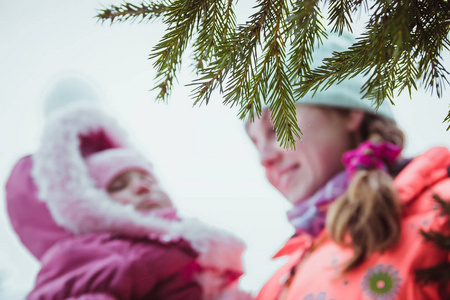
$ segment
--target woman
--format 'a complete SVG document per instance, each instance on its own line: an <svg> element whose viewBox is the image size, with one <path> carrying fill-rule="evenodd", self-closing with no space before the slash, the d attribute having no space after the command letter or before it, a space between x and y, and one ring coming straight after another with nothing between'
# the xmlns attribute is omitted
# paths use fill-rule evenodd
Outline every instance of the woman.
<svg viewBox="0 0 450 300"><path fill-rule="evenodd" d="M298 101L296 111L298 124L303 132L302 141L296 142L296 150L286 150L281 148L276 138L268 109L264 109L260 119L246 125L247 132L258 152L268 180L294 206L288 213L289 220L297 232L274 257L289 256L289 261L277 271L261 290L257 298L261 300L338 299L450 299L450 292L444 284L422 284L417 282L414 272L449 260L449 253L438 249L434 244L425 242L419 233L420 229L448 232L448 220L439 214L439 208L433 198L434 193L446 200L450 199L450 178L448 172L450 164L450 152L447 148L436 147L411 160L403 158L399 155L404 142L403 134L394 121L387 102L376 113L366 100L362 101L359 92L360 85L355 81L347 81L342 84Z"/></svg>

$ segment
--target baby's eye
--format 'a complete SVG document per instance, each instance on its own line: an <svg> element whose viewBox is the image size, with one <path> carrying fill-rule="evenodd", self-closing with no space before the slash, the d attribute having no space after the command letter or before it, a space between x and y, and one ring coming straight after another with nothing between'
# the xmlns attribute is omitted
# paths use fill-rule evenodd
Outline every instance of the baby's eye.
<svg viewBox="0 0 450 300"><path fill-rule="evenodd" d="M141 173L140 176L140 178L146 182L146 183L151 184L156 183L157 181L154 177L150 175L145 173Z"/></svg>
<svg viewBox="0 0 450 300"><path fill-rule="evenodd" d="M115 179L108 185L107 190L109 192L117 192L123 189L128 185L128 181L126 176L119 176L119 177Z"/></svg>

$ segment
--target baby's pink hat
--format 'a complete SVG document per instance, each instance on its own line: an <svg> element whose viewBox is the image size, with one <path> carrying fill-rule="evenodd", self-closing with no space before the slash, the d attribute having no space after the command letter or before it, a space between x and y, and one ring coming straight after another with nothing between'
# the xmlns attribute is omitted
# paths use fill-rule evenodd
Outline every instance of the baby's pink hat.
<svg viewBox="0 0 450 300"><path fill-rule="evenodd" d="M153 174L153 169L151 164L137 152L129 148L113 148L93 153L86 158L86 162L90 176L95 182L97 188L105 189L111 181L118 175L126 171L137 169L145 172L151 175Z"/></svg>

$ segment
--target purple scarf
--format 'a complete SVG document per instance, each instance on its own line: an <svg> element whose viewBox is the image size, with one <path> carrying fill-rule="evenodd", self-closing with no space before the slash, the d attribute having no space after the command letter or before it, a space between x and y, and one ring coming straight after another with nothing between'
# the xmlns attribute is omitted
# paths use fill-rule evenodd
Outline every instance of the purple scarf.
<svg viewBox="0 0 450 300"><path fill-rule="evenodd" d="M295 229L297 234L304 232L316 237L325 226L326 215L326 211L320 211L318 207L330 203L345 192L348 186L348 175L346 171L342 171L330 180L312 196L305 200L297 203L294 207L287 212L288 219Z"/></svg>
<svg viewBox="0 0 450 300"><path fill-rule="evenodd" d="M356 149L348 151L343 155L343 162L346 167L346 171L342 171L330 180L319 190L312 196L305 200L295 204L293 208L287 212L288 219L295 229L297 234L302 233L306 233L315 237L320 233L325 226L326 215L326 211L318 209L321 206L330 203L345 192L354 173L359 170L378 169L389 172L387 166L392 166L399 165L406 166L405 160L396 160L401 151L401 147L388 142L377 143L369 140L359 145Z"/></svg>

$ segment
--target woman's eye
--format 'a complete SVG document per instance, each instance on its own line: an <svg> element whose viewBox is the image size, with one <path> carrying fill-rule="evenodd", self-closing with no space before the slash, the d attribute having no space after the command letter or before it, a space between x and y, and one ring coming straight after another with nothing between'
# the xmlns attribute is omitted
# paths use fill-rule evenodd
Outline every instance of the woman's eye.
<svg viewBox="0 0 450 300"><path fill-rule="evenodd" d="M275 137L276 139L276 130L275 128L271 126L272 127L268 127L267 130L266 135L268 138L272 138Z"/></svg>

